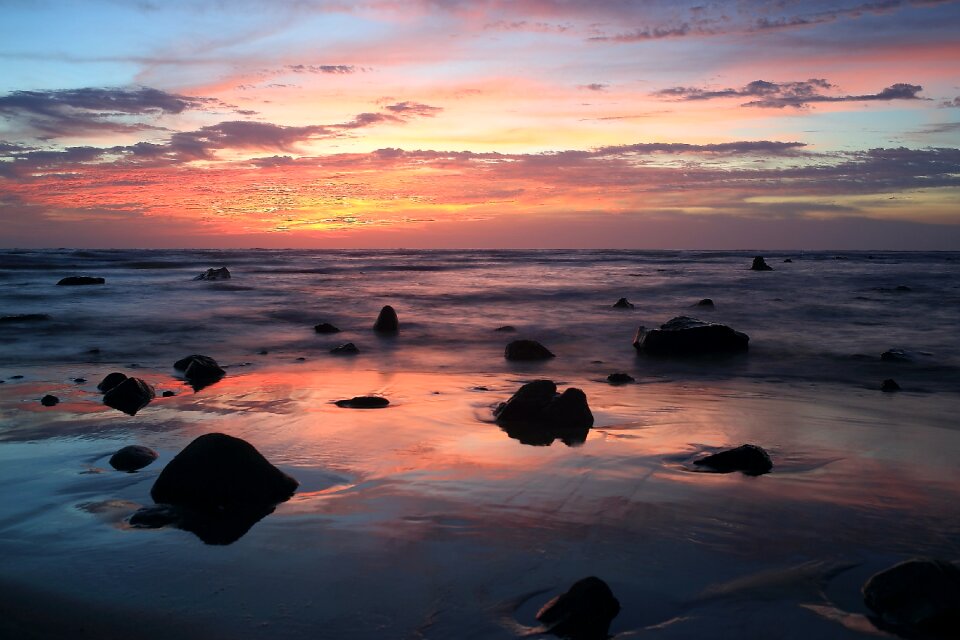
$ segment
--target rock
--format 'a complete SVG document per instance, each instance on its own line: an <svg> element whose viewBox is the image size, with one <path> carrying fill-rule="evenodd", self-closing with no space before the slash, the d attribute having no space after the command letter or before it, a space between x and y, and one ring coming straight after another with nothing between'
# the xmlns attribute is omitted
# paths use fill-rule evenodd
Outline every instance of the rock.
<svg viewBox="0 0 960 640"><path fill-rule="evenodd" d="M574 640L604 640L608 638L610 624L620 611L620 604L607 584L599 578L591 576L578 581L566 592L554 598L545 604L536 615L537 620L547 626L551 634Z"/></svg>
<svg viewBox="0 0 960 640"><path fill-rule="evenodd" d="M69 277L66 277L57 282L57 286L75 286L88 285L105 284L105 279L101 277L77 276L73 276Z"/></svg>
<svg viewBox="0 0 960 640"><path fill-rule="evenodd" d="M695 465L709 467L710 470L721 473L728 473L736 471L740 471L747 475L760 475L770 472L773 465L768 453L760 447L752 444L746 444L739 447L714 454L694 461Z"/></svg>
<svg viewBox="0 0 960 640"><path fill-rule="evenodd" d="M340 332L341 330L335 326L329 323L324 322L314 326L315 332L321 334L330 334Z"/></svg>
<svg viewBox="0 0 960 640"><path fill-rule="evenodd" d="M726 353L747 351L749 338L746 334L736 331L725 325L706 322L686 316L672 318L658 329L647 330L644 326L638 329L633 345L638 350L653 355L697 355L711 353Z"/></svg>
<svg viewBox="0 0 960 640"><path fill-rule="evenodd" d="M8 377L12 380L17 380L25 378L23 377L25 376L18 374Z"/></svg>
<svg viewBox="0 0 960 640"><path fill-rule="evenodd" d="M556 356L540 343L532 340L515 340L506 345L504 356L507 360L518 361L531 361L548 359Z"/></svg>
<svg viewBox="0 0 960 640"><path fill-rule="evenodd" d="M0 317L0 323L32 322L50 320L50 315L37 313L35 314L22 314L8 315Z"/></svg>
<svg viewBox="0 0 960 640"><path fill-rule="evenodd" d="M697 302L694 306L700 307L711 308L711 309L715 307L713 300L709 298L705 298Z"/></svg>
<svg viewBox="0 0 960 640"><path fill-rule="evenodd" d="M42 397L40 402L43 406L50 407L57 405L60 401L59 398L53 395L47 394Z"/></svg>
<svg viewBox="0 0 960 640"><path fill-rule="evenodd" d="M112 372L103 378L103 380L97 385L97 389L102 392L106 392L113 388L127 378L126 374L119 372Z"/></svg>
<svg viewBox="0 0 960 640"><path fill-rule="evenodd" d="M155 396L154 388L140 378L129 377L107 390L103 398L104 404L132 416L144 407L148 405Z"/></svg>
<svg viewBox="0 0 960 640"><path fill-rule="evenodd" d="M185 378L191 385L197 391L220 380L226 373L213 358L204 355L194 354L181 359L174 363L174 369L182 371Z"/></svg>
<svg viewBox="0 0 960 640"><path fill-rule="evenodd" d="M625 298L620 298L617 302L612 305L613 308L624 309L629 309L634 308L634 305Z"/></svg>
<svg viewBox="0 0 960 640"><path fill-rule="evenodd" d="M557 396L557 386L552 380L535 380L521 386L510 399L495 409L494 415L498 423L526 421L535 421L539 419L543 410Z"/></svg>
<svg viewBox="0 0 960 640"><path fill-rule="evenodd" d="M783 260L783 263L791 263L794 261L790 258L787 258Z"/></svg>
<svg viewBox="0 0 960 640"><path fill-rule="evenodd" d="M535 380L524 385L506 402L499 405L493 412L497 424L506 431L509 436L530 445L549 446L557 437L569 446L584 442L594 420L583 390L569 387L563 394L557 394L556 384L549 380Z"/></svg>
<svg viewBox="0 0 960 640"><path fill-rule="evenodd" d="M232 279L229 270L225 267L220 268L209 268L204 272L192 279L198 281L208 280L209 281Z"/></svg>
<svg viewBox="0 0 960 640"><path fill-rule="evenodd" d="M373 326L374 331L382 333L396 333L399 329L399 325L397 313L391 305L386 305L381 310Z"/></svg>
<svg viewBox="0 0 960 640"><path fill-rule="evenodd" d="M912 288L908 286L904 285L899 285L895 287L894 286L894 291L897 292L911 292Z"/></svg>
<svg viewBox="0 0 960 640"><path fill-rule="evenodd" d="M614 384L624 384L634 382L635 378L625 373L612 373L607 376L607 382Z"/></svg>
<svg viewBox="0 0 960 640"><path fill-rule="evenodd" d="M352 342L348 342L340 345L330 350L330 353L338 355L351 355L359 353L358 347Z"/></svg>
<svg viewBox="0 0 960 640"><path fill-rule="evenodd" d="M358 396L349 399L339 400L334 403L339 407L345 408L366 409L383 408L389 406L389 400L385 398L377 396Z"/></svg>
<svg viewBox="0 0 960 640"><path fill-rule="evenodd" d="M133 472L145 467L150 464L158 458L157 452L145 446L139 445L130 445L122 448L112 455L108 463L115 469L120 471Z"/></svg>
<svg viewBox="0 0 960 640"><path fill-rule="evenodd" d="M772 267L767 264L762 256L755 256L752 263L750 270L763 271L772 271Z"/></svg>
<svg viewBox="0 0 960 640"><path fill-rule="evenodd" d="M172 397L176 395L174 391L168 390L166 390L161 393L162 397Z"/></svg>
<svg viewBox="0 0 960 640"><path fill-rule="evenodd" d="M139 509L132 515L129 521L130 525L136 528L146 528L151 529L160 528L169 525L176 525L182 520L182 511L178 508L172 505L162 504L149 505Z"/></svg>
<svg viewBox="0 0 960 640"><path fill-rule="evenodd" d="M586 395L581 389L570 387L550 402L543 410L540 420L556 429L577 429L585 426L589 428L593 425L594 419L588 404Z"/></svg>
<svg viewBox="0 0 960 640"><path fill-rule="evenodd" d="M885 379L881 385L880 390L884 392L893 392L901 390L900 386L895 380L891 379Z"/></svg>
<svg viewBox="0 0 960 640"><path fill-rule="evenodd" d="M912 362L914 359L912 355L905 351L900 349L890 349L881 354L880 359L887 362Z"/></svg>
<svg viewBox="0 0 960 640"><path fill-rule="evenodd" d="M864 603L879 616L878 626L888 626L899 632L909 634L931 634L939 638L960 638L960 568L951 563L936 559L913 559L898 564L869 578L862 588Z"/></svg>
<svg viewBox="0 0 960 640"><path fill-rule="evenodd" d="M494 331L499 332L515 332L516 330L515 326L509 325L504 325L494 329Z"/></svg>

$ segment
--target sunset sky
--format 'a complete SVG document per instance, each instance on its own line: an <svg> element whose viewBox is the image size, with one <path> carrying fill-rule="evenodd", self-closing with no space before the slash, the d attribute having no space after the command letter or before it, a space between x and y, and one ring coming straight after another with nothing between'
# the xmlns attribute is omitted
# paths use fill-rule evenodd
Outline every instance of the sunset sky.
<svg viewBox="0 0 960 640"><path fill-rule="evenodd" d="M511 247L960 249L960 2L931 0L712 2L594 0L282 2L150 0L0 0L0 247Z"/></svg>

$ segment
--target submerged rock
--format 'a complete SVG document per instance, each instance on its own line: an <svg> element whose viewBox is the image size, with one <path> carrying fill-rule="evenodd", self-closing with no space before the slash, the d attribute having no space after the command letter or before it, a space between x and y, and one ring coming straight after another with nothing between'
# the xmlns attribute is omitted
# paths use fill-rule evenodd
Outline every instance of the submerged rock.
<svg viewBox="0 0 960 640"><path fill-rule="evenodd" d="M143 380L138 378L129 377L107 390L103 398L104 404L132 416L144 407L148 405L155 396L154 388Z"/></svg>
<svg viewBox="0 0 960 640"><path fill-rule="evenodd" d="M937 638L960 638L960 568L951 563L936 559L913 559L898 564L869 578L862 588L864 603L879 616L878 626L889 627L898 632L908 634L931 634Z"/></svg>
<svg viewBox="0 0 960 640"><path fill-rule="evenodd" d="M60 402L59 398L51 394L47 394L42 397L40 402L43 406L50 407L54 406Z"/></svg>
<svg viewBox="0 0 960 640"><path fill-rule="evenodd" d="M515 332L516 330L515 326L509 325L505 325L498 327L493 331L500 332Z"/></svg>
<svg viewBox="0 0 960 640"><path fill-rule="evenodd" d="M881 354L880 359L886 362L911 362L915 360L913 354L901 349L890 349Z"/></svg>
<svg viewBox="0 0 960 640"><path fill-rule="evenodd" d="M632 345L638 350L653 355L696 355L712 353L728 353L748 350L749 338L746 334L736 331L725 325L706 322L686 316L680 316L672 319L657 329L649 330L641 326L638 330Z"/></svg>
<svg viewBox="0 0 960 640"><path fill-rule="evenodd" d="M97 385L97 389L102 392L106 392L113 388L127 378L126 374L119 372L112 372L103 378L101 382Z"/></svg>
<svg viewBox="0 0 960 640"><path fill-rule="evenodd" d="M205 280L210 281L231 279L231 274L225 266L220 268L209 268L204 272L193 278L196 281L201 281Z"/></svg>
<svg viewBox="0 0 960 640"><path fill-rule="evenodd" d="M783 263L791 263L794 261L790 258L787 258L783 260Z"/></svg>
<svg viewBox="0 0 960 640"><path fill-rule="evenodd" d="M175 362L173 366L177 371L182 371L185 378L195 390L199 390L222 379L226 373L212 357L195 354L186 357Z"/></svg>
<svg viewBox="0 0 960 640"><path fill-rule="evenodd" d="M358 347L352 342L348 342L340 345L331 349L330 353L338 355L351 355L359 353Z"/></svg>
<svg viewBox="0 0 960 640"><path fill-rule="evenodd" d="M773 465L768 453L760 447L752 444L746 444L739 447L714 454L694 461L695 465L707 467L711 470L720 473L727 473L739 471L747 475L760 475L770 472Z"/></svg>
<svg viewBox="0 0 960 640"><path fill-rule="evenodd" d="M377 396L358 396L349 399L339 400L334 403L339 407L348 408L362 409L381 408L387 407L390 404L388 399Z"/></svg>
<svg viewBox="0 0 960 640"><path fill-rule="evenodd" d="M391 305L385 305L381 310L373 326L373 330L380 333L396 333L399 329L399 323L397 314Z"/></svg>
<svg viewBox="0 0 960 640"><path fill-rule="evenodd" d="M539 342L532 340L515 340L506 345L504 355L507 360L518 361L532 361L549 359L556 356Z"/></svg>
<svg viewBox="0 0 960 640"><path fill-rule="evenodd" d="M315 332L321 334L330 334L340 332L341 330L335 326L327 322L323 322L316 325L314 327Z"/></svg>
<svg viewBox="0 0 960 640"><path fill-rule="evenodd" d="M157 452L148 447L140 445L130 445L122 448L112 455L108 462L115 470L130 472L136 471L149 465L158 458Z"/></svg>
<svg viewBox="0 0 960 640"><path fill-rule="evenodd" d="M23 314L7 315L0 317L0 323L32 322L50 320L50 314L35 313L33 314Z"/></svg>
<svg viewBox="0 0 960 640"><path fill-rule="evenodd" d="M77 276L73 276L69 277L66 277L57 282L57 286L75 286L90 285L105 284L105 279L101 277Z"/></svg>
<svg viewBox="0 0 960 640"><path fill-rule="evenodd" d="M761 271L772 271L773 269L765 262L764 257L760 256L755 256L753 260L750 270Z"/></svg>
<svg viewBox="0 0 960 640"><path fill-rule="evenodd" d="M617 302L613 304L613 308L624 309L629 309L634 308L634 305L627 300L627 298L621 297Z"/></svg>
<svg viewBox="0 0 960 640"><path fill-rule="evenodd" d="M535 380L524 385L507 401L499 405L493 412L496 421L509 435L525 444L548 446L558 438L569 446L583 443L594 421L584 392L576 388L569 388L559 395L555 382L548 380Z"/></svg>
<svg viewBox="0 0 960 640"><path fill-rule="evenodd" d="M603 580L592 576L580 580L572 585L568 591L547 602L536 614L536 618L547 627L550 633L557 636L574 640L607 640L609 633L609 626L620 611L620 604L609 587Z"/></svg>
<svg viewBox="0 0 960 640"><path fill-rule="evenodd" d="M900 386L895 380L891 379L886 379L881 383L880 390L884 392L893 392L901 390Z"/></svg>
<svg viewBox="0 0 960 640"><path fill-rule="evenodd" d="M624 384L634 382L635 378L626 373L619 372L607 375L607 382L614 384Z"/></svg>
<svg viewBox="0 0 960 640"><path fill-rule="evenodd" d="M713 300L709 298L705 298L697 302L694 306L708 308L714 308L714 304Z"/></svg>

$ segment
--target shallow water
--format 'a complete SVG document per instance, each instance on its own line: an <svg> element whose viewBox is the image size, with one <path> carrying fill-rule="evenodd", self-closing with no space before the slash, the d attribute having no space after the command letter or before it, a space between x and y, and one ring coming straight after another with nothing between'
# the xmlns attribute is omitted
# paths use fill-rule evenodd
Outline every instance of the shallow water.
<svg viewBox="0 0 960 640"><path fill-rule="evenodd" d="M0 582L8 628L52 637L78 625L104 636L243 638L516 638L534 630L536 608L580 578L595 574L609 583L623 608L610 630L622 637L687 638L705 633L723 637L859 638L876 636L858 594L869 574L915 554L960 559L958 384L958 254L834 254L766 256L775 272L748 272L751 253L517 252L63 252L0 253L0 315L48 313L50 320L0 323L0 486ZM125 520L149 499L149 488L165 464L194 437L215 430L243 437L301 483L298 493L231 546L210 546L184 530L131 530ZM539 376L584 389L597 421L582 445L527 446L491 422L490 410L525 381ZM732 358L675 362L637 356L630 344L634 331L692 311L750 334L750 353ZM690 462L704 452L745 442L761 444L774 458L774 473L759 477L698 473ZM178 395L158 398L133 418L103 406L95 384L111 370L122 370ZM209 354L228 367L225 379L196 393L172 374L171 362L192 352ZM161 459L136 474L115 473L106 462L113 450L134 442L158 449ZM516 337L539 338L559 356L544 364L509 364L502 357L503 344ZM403 329L395 338L376 337L369 328L381 304L396 306ZM374 392L392 400L385 410L348 410L331 404L337 399ZM234 274L228 283L192 282L192 275L225 264ZM101 275L104 287L54 287L65 275ZM64 615L42 624L27 602L46 602ZM914 352L914 362L882 362L878 355L891 347ZM332 357L327 349L350 340L362 349L356 357ZM630 372L639 383L611 387L604 379L612 371ZM333 336L316 335L311 325L331 321L345 330ZM895 377L905 390L883 395L878 382ZM717 303L712 313L689 307L703 296ZM622 295L637 305L632 311L609 308ZM37 402L47 392L63 401L50 409ZM515 335L492 331L503 323L518 327Z"/></svg>

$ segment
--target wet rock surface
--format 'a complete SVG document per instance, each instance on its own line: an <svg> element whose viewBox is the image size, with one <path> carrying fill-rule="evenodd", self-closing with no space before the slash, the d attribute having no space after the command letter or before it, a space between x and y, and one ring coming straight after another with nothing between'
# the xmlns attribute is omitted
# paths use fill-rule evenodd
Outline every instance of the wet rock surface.
<svg viewBox="0 0 960 640"><path fill-rule="evenodd" d="M157 452L148 447L140 445L130 445L122 448L112 455L108 462L115 470L130 472L136 471L149 465L158 458Z"/></svg>
<svg viewBox="0 0 960 640"><path fill-rule="evenodd" d="M620 611L620 604L607 584L601 579L592 576L580 580L573 584L568 591L547 602L535 616L553 635L574 640L606 640L609 635L609 626Z"/></svg>
<svg viewBox="0 0 960 640"><path fill-rule="evenodd" d="M516 361L533 361L550 359L556 356L552 352L539 342L532 340L516 340L506 345L504 355L507 360Z"/></svg>
<svg viewBox="0 0 960 640"><path fill-rule="evenodd" d="M151 402L155 396L154 388L140 378L128 377L105 392L103 399L104 404L132 416Z"/></svg>
<svg viewBox="0 0 960 640"><path fill-rule="evenodd" d="M708 354L741 352L748 350L749 338L746 334L736 331L725 325L707 322L687 316L680 316L672 319L657 329L639 328L632 344L639 351L652 355L673 356L690 356Z"/></svg>
<svg viewBox="0 0 960 640"><path fill-rule="evenodd" d="M733 449L723 451L695 460L694 465L705 467L711 471L719 473L729 473L738 471L748 475L760 475L771 472L773 465L768 453L762 448L756 445L746 444Z"/></svg>
<svg viewBox="0 0 960 640"><path fill-rule="evenodd" d="M875 623L881 628L909 637L942 638L960 638L960 568L949 562L937 559L920 558L902 562L869 578L862 588L864 604L876 614Z"/></svg>

